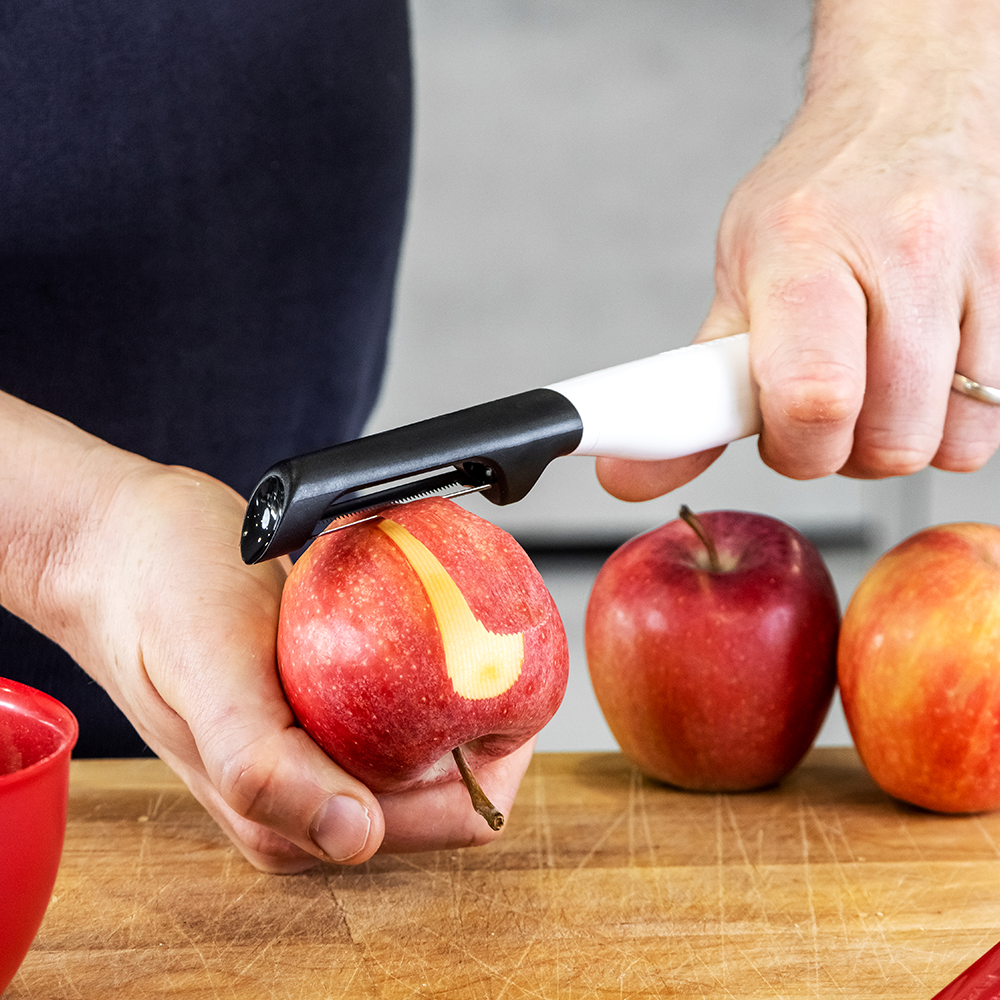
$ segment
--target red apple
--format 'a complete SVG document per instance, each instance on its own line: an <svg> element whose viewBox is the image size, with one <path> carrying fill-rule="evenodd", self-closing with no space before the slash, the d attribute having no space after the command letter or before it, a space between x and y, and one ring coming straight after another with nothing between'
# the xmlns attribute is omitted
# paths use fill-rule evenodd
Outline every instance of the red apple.
<svg viewBox="0 0 1000 1000"><path fill-rule="evenodd" d="M878 559L857 587L846 610L840 642L838 670L846 719L859 754L878 785L897 798L934 811L959 814L1000 808L1000 528L990 524L962 523L927 528L904 541Z"/></svg>
<svg viewBox="0 0 1000 1000"><path fill-rule="evenodd" d="M774 784L792 770L812 744L829 708L835 685L839 606L833 582L817 548L793 528L771 517L738 511L715 511L695 516L682 507L682 517L628 542L609 557L595 580L586 616L586 649L595 694L611 730L624 752L652 777L691 790L742 791Z"/></svg>
<svg viewBox="0 0 1000 1000"><path fill-rule="evenodd" d="M467 777L472 795L477 795L472 774L479 764L510 754L540 731L559 707L567 683L568 653L564 628L551 596L529 557L509 534L446 499L429 498L382 510L382 516L319 537L294 566L283 592L278 637L279 670L287 697L301 725L333 759L377 793L398 791L424 784ZM503 820L485 810L486 820L498 829Z"/></svg>

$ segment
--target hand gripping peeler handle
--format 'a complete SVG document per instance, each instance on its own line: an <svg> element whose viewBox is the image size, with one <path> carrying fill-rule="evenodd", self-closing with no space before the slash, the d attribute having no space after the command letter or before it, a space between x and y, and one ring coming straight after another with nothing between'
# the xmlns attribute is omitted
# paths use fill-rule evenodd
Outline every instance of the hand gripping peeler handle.
<svg viewBox="0 0 1000 1000"><path fill-rule="evenodd" d="M747 333L681 348L361 438L277 463L263 475L248 503L241 542L242 557L248 564L299 550L336 518L445 490L482 491L494 504L507 505L525 497L552 459L568 454L658 460L685 456L757 433L760 421L757 392L750 376Z"/></svg>

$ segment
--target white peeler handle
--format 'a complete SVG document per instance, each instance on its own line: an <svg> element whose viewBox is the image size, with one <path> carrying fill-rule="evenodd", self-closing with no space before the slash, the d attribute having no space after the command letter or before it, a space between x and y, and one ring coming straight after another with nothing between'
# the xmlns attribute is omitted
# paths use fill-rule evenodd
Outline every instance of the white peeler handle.
<svg viewBox="0 0 1000 1000"><path fill-rule="evenodd" d="M749 334L741 334L685 347L570 379L545 387L564 395L578 411L583 424L583 435L573 454L655 460L682 457L757 433L761 429L757 388L751 377L749 363Z"/></svg>

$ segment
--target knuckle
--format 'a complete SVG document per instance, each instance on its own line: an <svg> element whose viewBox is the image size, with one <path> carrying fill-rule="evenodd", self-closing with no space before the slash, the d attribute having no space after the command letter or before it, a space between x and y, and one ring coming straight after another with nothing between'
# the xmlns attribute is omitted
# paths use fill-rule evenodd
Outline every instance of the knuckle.
<svg viewBox="0 0 1000 1000"><path fill-rule="evenodd" d="M948 472L965 473L977 471L987 464L997 450L997 442L993 439L961 440L963 439L951 440L946 438L931 462L934 467Z"/></svg>
<svg viewBox="0 0 1000 1000"><path fill-rule="evenodd" d="M949 450L940 451L930 464L941 471L956 473L969 473L977 471L985 466L993 452L981 455L962 450Z"/></svg>
<svg viewBox="0 0 1000 1000"><path fill-rule="evenodd" d="M855 216L827 192L815 187L802 188L784 196L761 210L754 218L755 231L754 246L769 251L769 255L785 264L792 288L806 276L813 275L821 279L833 272L837 274L855 273L851 262L859 263L864 258L865 230L859 229Z"/></svg>
<svg viewBox="0 0 1000 1000"><path fill-rule="evenodd" d="M782 245L801 246L814 246L828 243L835 228L832 219L830 201L812 188L802 188L775 201L760 217L761 231L768 234Z"/></svg>
<svg viewBox="0 0 1000 1000"><path fill-rule="evenodd" d="M876 453L872 461L873 468L877 470L880 477L906 477L922 470L928 465L929 460L927 454L910 450L898 449L894 451L885 451Z"/></svg>
<svg viewBox="0 0 1000 1000"><path fill-rule="evenodd" d="M797 370L774 381L771 386L761 389L763 404L777 410L787 421L800 428L835 429L854 420L860 410L864 391L863 377L848 365L828 360L815 360L797 364Z"/></svg>
<svg viewBox="0 0 1000 1000"><path fill-rule="evenodd" d="M955 207L950 196L940 188L927 188L915 191L910 191L900 198L894 216L896 252L902 264L908 269L926 270L939 267L942 258L946 257L953 240L956 216Z"/></svg>
<svg viewBox="0 0 1000 1000"><path fill-rule="evenodd" d="M784 412L788 419L800 426L823 428L835 428L851 420L858 413L859 403L849 386L830 380L803 380L798 381L786 391L783 406Z"/></svg>
<svg viewBox="0 0 1000 1000"><path fill-rule="evenodd" d="M911 440L859 441L852 456L853 465L869 478L883 478L908 476L921 470L927 466L937 450L937 441L910 439Z"/></svg>
<svg viewBox="0 0 1000 1000"><path fill-rule="evenodd" d="M890 221L889 254L883 274L885 307L899 319L918 324L923 320L937 321L948 308L959 308L955 297L941 295L941 289L956 284L956 269L961 263L959 235L960 216L948 195L938 191L923 190L908 193L898 203Z"/></svg>
<svg viewBox="0 0 1000 1000"><path fill-rule="evenodd" d="M219 776L218 789L224 800L238 815L254 822L261 822L274 815L276 803L280 797L281 787L276 759L263 751L257 744L252 743L224 761Z"/></svg>
<svg viewBox="0 0 1000 1000"><path fill-rule="evenodd" d="M260 871L275 875L298 874L309 870L320 864L320 860L271 831L258 827L253 831L244 835L239 846L240 851L251 864Z"/></svg>

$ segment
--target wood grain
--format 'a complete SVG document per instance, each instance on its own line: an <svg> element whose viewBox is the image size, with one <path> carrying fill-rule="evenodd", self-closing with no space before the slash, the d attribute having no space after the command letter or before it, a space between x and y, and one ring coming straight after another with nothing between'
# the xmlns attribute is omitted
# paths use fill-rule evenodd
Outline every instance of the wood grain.
<svg viewBox="0 0 1000 1000"><path fill-rule="evenodd" d="M816 749L779 789L734 796L688 794L647 781L621 755L536 754L502 838L489 848L378 858L356 869L328 867L294 878L262 875L243 861L177 779L157 761L74 762L67 843L56 891L40 935L4 1000L176 998L465 998L814 997L929 999L1000 938L1000 815L943 818L898 804L877 790L850 749Z"/></svg>

